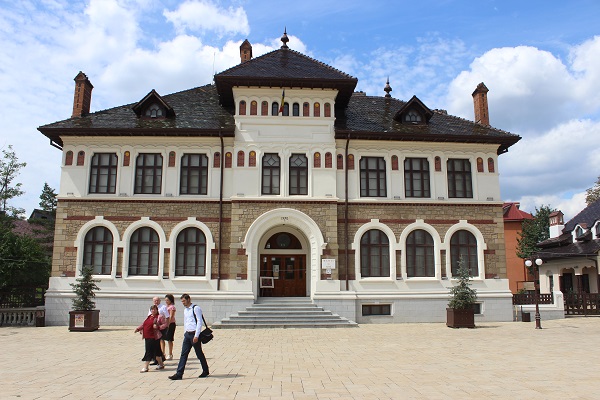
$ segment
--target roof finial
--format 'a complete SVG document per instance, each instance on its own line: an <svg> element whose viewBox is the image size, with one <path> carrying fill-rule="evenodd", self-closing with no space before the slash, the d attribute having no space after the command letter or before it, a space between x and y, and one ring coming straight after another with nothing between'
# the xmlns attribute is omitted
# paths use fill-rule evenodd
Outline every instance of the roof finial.
<svg viewBox="0 0 600 400"><path fill-rule="evenodd" d="M386 86L385 85L384 90L386 93L385 97L388 98L390 98L391 97L390 92L393 90L389 84L389 75L387 79Z"/></svg>
<svg viewBox="0 0 600 400"><path fill-rule="evenodd" d="M287 42L289 42L289 39L287 35L286 28L285 26L284 29L284 33L280 40L281 40L283 44L282 44L281 48L284 49L288 49Z"/></svg>

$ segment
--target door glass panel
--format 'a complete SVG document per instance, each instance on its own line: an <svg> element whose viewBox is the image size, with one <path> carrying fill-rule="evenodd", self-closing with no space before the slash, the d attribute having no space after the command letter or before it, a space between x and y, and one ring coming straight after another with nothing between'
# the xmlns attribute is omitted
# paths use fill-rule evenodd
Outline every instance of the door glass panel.
<svg viewBox="0 0 600 400"><path fill-rule="evenodd" d="M295 258L293 257L287 257L285 260L285 265L286 263L285 270L285 279L290 279L290 280L294 279L294 272L295 272L294 268L294 264Z"/></svg>
<svg viewBox="0 0 600 400"><path fill-rule="evenodd" d="M271 260L272 266L273 276L275 279L279 279L280 267L280 259L277 257L272 257Z"/></svg>

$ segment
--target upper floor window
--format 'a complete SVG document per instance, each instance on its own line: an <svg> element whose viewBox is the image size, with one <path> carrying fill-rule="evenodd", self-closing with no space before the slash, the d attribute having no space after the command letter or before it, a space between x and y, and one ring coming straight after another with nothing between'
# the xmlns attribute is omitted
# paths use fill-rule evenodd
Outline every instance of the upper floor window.
<svg viewBox="0 0 600 400"><path fill-rule="evenodd" d="M289 160L289 176L290 174L289 191L289 195L307 195L308 177L308 158L303 154L292 154Z"/></svg>
<svg viewBox="0 0 600 400"><path fill-rule="evenodd" d="M303 105L303 116L307 117L308 116L310 115L310 106L308 102L304 102Z"/></svg>
<svg viewBox="0 0 600 400"><path fill-rule="evenodd" d="M262 188L261 193L267 195L278 195L280 192L280 159L278 155L274 153L267 153L263 156L262 163Z"/></svg>
<svg viewBox="0 0 600 400"><path fill-rule="evenodd" d="M477 247L477 241L475 237L471 232L464 230L459 230L452 235L450 244L451 250L451 268L452 276L458 276L459 260L462 258L469 270L471 276L478 276Z"/></svg>
<svg viewBox="0 0 600 400"><path fill-rule="evenodd" d="M106 227L98 226L88 231L84 240L84 244L83 267L92 267L93 274L98 275L110 275L112 266L113 238L112 233Z"/></svg>
<svg viewBox="0 0 600 400"><path fill-rule="evenodd" d="M447 163L448 196L451 198L473 198L472 188L471 167L469 159L449 159Z"/></svg>
<svg viewBox="0 0 600 400"><path fill-rule="evenodd" d="M250 104L250 115L257 115L257 101L252 100Z"/></svg>
<svg viewBox="0 0 600 400"><path fill-rule="evenodd" d="M184 195L188 194L207 195L208 166L208 157L204 154L184 154L181 161L180 178L180 194Z"/></svg>
<svg viewBox="0 0 600 400"><path fill-rule="evenodd" d="M129 265L128 275L134 275L149 276L158 274L159 256L159 238L157 232L153 229L149 227L143 227L136 230L132 235L130 242Z"/></svg>
<svg viewBox="0 0 600 400"><path fill-rule="evenodd" d="M434 248L434 244L432 236L425 230L418 229L413 231L408 235L406 243L406 254L407 276L410 277L435 277Z"/></svg>
<svg viewBox="0 0 600 400"><path fill-rule="evenodd" d="M404 162L405 197L430 198L430 185L429 164L427 158L407 158Z"/></svg>
<svg viewBox="0 0 600 400"><path fill-rule="evenodd" d="M242 100L241 100L239 104L239 115L246 115L246 101Z"/></svg>
<svg viewBox="0 0 600 400"><path fill-rule="evenodd" d="M315 102L313 106L313 116L316 117L320 117L320 103L316 102Z"/></svg>
<svg viewBox="0 0 600 400"><path fill-rule="evenodd" d="M360 185L361 197L387 197L386 180L386 169L384 157L363 157L360 161Z"/></svg>
<svg viewBox="0 0 600 400"><path fill-rule="evenodd" d="M389 245L389 241L386 235L381 230L373 229L368 231L362 236L360 244L360 259L361 277L390 277Z"/></svg>
<svg viewBox="0 0 600 400"><path fill-rule="evenodd" d="M293 103L293 116L299 116L300 114L300 108L299 103Z"/></svg>
<svg viewBox="0 0 600 400"><path fill-rule="evenodd" d="M285 116L289 116L289 103L285 102L284 102L283 106L282 115Z"/></svg>
<svg viewBox="0 0 600 400"><path fill-rule="evenodd" d="M418 123L422 121L422 118L420 114L414 110L410 110L410 111L406 113L405 117L405 121L407 122Z"/></svg>
<svg viewBox="0 0 600 400"><path fill-rule="evenodd" d="M143 153L138 155L136 162L136 167L135 188L134 193L139 194L161 194L162 174L162 166L163 158L161 154L153 153Z"/></svg>
<svg viewBox="0 0 600 400"><path fill-rule="evenodd" d="M598 223L597 225L596 223L595 233L597 238L600 238L600 223Z"/></svg>
<svg viewBox="0 0 600 400"><path fill-rule="evenodd" d="M204 234L200 229L193 227L182 230L177 237L176 248L176 257L175 276L206 276L206 239Z"/></svg>
<svg viewBox="0 0 600 400"><path fill-rule="evenodd" d="M89 193L116 193L116 183L118 159L116 153L95 153L92 157L90 171Z"/></svg>
<svg viewBox="0 0 600 400"><path fill-rule="evenodd" d="M163 109L158 105L158 104L154 103L151 105L146 109L145 116L151 118L161 118L165 116Z"/></svg>
<svg viewBox="0 0 600 400"><path fill-rule="evenodd" d="M268 115L268 102L266 101L262 101L261 106L261 115L265 116Z"/></svg>
<svg viewBox="0 0 600 400"><path fill-rule="evenodd" d="M271 111L271 115L273 116L277 116L279 113L279 103L277 102L273 102L272 104Z"/></svg>
<svg viewBox="0 0 600 400"><path fill-rule="evenodd" d="M324 116L327 117L331 117L331 104L329 103L325 103L324 106Z"/></svg>

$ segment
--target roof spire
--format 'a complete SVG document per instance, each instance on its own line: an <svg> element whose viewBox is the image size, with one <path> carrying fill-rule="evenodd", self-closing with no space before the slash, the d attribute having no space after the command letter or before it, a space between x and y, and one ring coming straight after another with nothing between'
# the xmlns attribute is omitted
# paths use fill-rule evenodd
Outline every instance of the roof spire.
<svg viewBox="0 0 600 400"><path fill-rule="evenodd" d="M391 96L390 93L393 89L391 87L389 83L389 75L387 79L386 86L385 85L384 90L386 93L385 97L388 98L392 97Z"/></svg>
<svg viewBox="0 0 600 400"><path fill-rule="evenodd" d="M284 33L280 40L281 40L283 44L282 43L281 49L288 49L287 42L289 42L289 39L287 35L286 28L285 26L284 28Z"/></svg>

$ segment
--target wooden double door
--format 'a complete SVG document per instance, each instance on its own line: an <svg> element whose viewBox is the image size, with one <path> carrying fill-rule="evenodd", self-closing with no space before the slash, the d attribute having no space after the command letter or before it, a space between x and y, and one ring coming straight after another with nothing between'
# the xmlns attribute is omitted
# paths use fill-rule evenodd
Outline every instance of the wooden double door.
<svg viewBox="0 0 600 400"><path fill-rule="evenodd" d="M266 297L303 297L307 295L306 282L306 255L276 255L271 254L267 255L261 255L261 264L260 277L273 277L273 288L261 288L261 296Z"/></svg>

